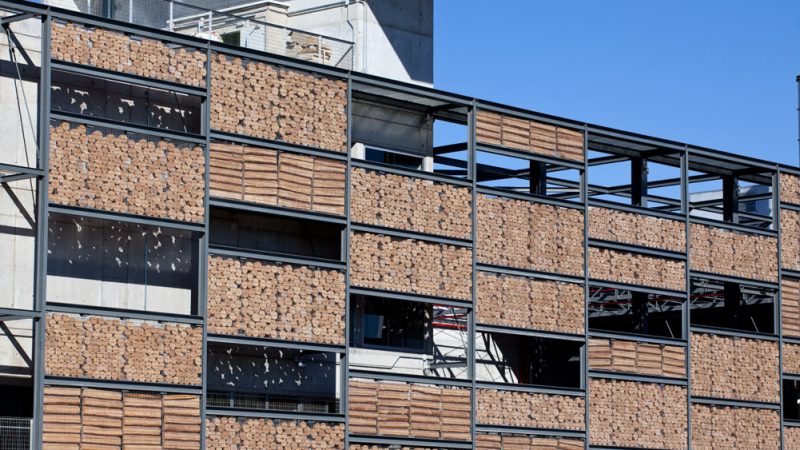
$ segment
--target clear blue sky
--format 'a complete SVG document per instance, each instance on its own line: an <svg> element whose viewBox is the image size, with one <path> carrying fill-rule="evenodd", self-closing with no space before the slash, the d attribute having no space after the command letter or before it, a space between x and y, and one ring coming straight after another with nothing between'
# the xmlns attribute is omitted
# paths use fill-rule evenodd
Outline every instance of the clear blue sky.
<svg viewBox="0 0 800 450"><path fill-rule="evenodd" d="M800 0L749 1L741 0L560 0L435 0L435 84L436 88L584 121L794 165L798 164L797 76L800 72Z"/></svg>

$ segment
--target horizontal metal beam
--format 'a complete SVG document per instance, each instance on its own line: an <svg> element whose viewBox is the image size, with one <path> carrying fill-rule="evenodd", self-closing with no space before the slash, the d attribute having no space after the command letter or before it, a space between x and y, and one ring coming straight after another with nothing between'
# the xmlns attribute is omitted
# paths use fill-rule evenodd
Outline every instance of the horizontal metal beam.
<svg viewBox="0 0 800 450"><path fill-rule="evenodd" d="M672 251L647 247L631 244L622 243L589 238L588 243L591 247L594 247L625 252L635 253L653 256L655 257L679 260L685 260L687 259L685 254Z"/></svg>
<svg viewBox="0 0 800 450"><path fill-rule="evenodd" d="M210 136L213 141L225 141L245 145L276 150L305 155L322 157L340 161L347 161L347 153L342 151L328 150L304 146L285 142L235 134L218 130L211 130Z"/></svg>
<svg viewBox="0 0 800 450"><path fill-rule="evenodd" d="M406 239L412 239L441 244L471 248L472 246L472 241L468 239L463 239L447 237L422 232L394 229L386 227L372 225L353 222L350 227L351 231L364 233L381 234Z"/></svg>
<svg viewBox="0 0 800 450"><path fill-rule="evenodd" d="M277 347L290 349L339 353L345 353L347 349L343 345L321 344L308 342L290 341L242 336L234 336L208 333L207 338L207 342L224 344L248 346L269 347Z"/></svg>
<svg viewBox="0 0 800 450"><path fill-rule="evenodd" d="M780 285L777 281L773 282L760 280L756 280L726 275L703 272L695 271L690 269L690 278L703 278L716 281L725 282L731 282L764 288L779 289Z"/></svg>
<svg viewBox="0 0 800 450"><path fill-rule="evenodd" d="M209 246L209 254L211 255L258 260L279 263L308 266L337 270L345 270L347 263L319 259L309 258L295 257L283 254L250 251L231 248L224 248L212 245Z"/></svg>
<svg viewBox="0 0 800 450"><path fill-rule="evenodd" d="M166 323L177 323L193 325L202 325L204 318L197 316L145 311L130 310L87 305L78 305L62 303L54 303L48 302L46 306L46 313L55 313L120 318L159 322Z"/></svg>
<svg viewBox="0 0 800 450"><path fill-rule="evenodd" d="M37 177L44 176L45 172L43 169L34 168L2 163L0 163L0 171L5 172L28 174Z"/></svg>
<svg viewBox="0 0 800 450"><path fill-rule="evenodd" d="M206 89L194 87L175 82L167 81L126 73L108 70L100 68L68 62L55 60L51 62L51 69L54 71L59 71L129 84L134 84L149 88L165 90L203 98L206 98Z"/></svg>
<svg viewBox="0 0 800 450"><path fill-rule="evenodd" d="M518 328L482 323L476 325L476 332L498 333L503 334L510 334L533 337L564 340L585 343L585 338L584 334L578 334L550 331L546 331Z"/></svg>
<svg viewBox="0 0 800 450"><path fill-rule="evenodd" d="M581 276L576 276L561 274L537 271L514 268L477 263L476 268L478 271L509 275L545 280L577 284L584 285L584 278Z"/></svg>
<svg viewBox="0 0 800 450"><path fill-rule="evenodd" d="M685 291L680 291L670 290L639 285L628 284L624 283L602 280L591 278L589 281L590 287L602 287L606 288L640 292L671 297L685 297Z"/></svg>
<svg viewBox="0 0 800 450"><path fill-rule="evenodd" d="M716 406L724 406L739 407L763 409L776 410L780 410L780 404L778 403L763 402L744 400L738 400L714 398L709 397L693 396L690 395L690 402L694 404L700 404Z"/></svg>
<svg viewBox="0 0 800 450"><path fill-rule="evenodd" d="M585 391L579 388L575 389L567 388L562 388L543 386L539 386L520 384L512 384L486 381L476 380L476 389L486 389L504 391L524 392L551 395L558 395L585 398Z"/></svg>
<svg viewBox="0 0 800 450"><path fill-rule="evenodd" d="M417 383L434 385L472 388L472 381L465 379L454 379L430 376L414 375L398 373L392 373L350 369L348 372L348 378L362 378L376 380L394 381L410 383Z"/></svg>
<svg viewBox="0 0 800 450"><path fill-rule="evenodd" d="M75 377L60 377L45 375L45 379L44 384L48 386L60 386L83 387L103 389L143 391L169 393L181 393L185 394L202 395L202 385L193 386L164 384L140 382L103 380Z"/></svg>
<svg viewBox="0 0 800 450"><path fill-rule="evenodd" d="M597 330L591 330L591 327L588 333L589 339L599 339L622 340L673 346L682 347L688 347L688 343L686 339L681 339L662 337L643 335L630 333L612 332Z"/></svg>
<svg viewBox="0 0 800 450"><path fill-rule="evenodd" d="M564 430L540 428L528 428L507 426L491 425L487 425L475 424L476 432L483 433L512 434L517 434L537 436L558 437L574 439L584 439L586 436L584 431Z"/></svg>
<svg viewBox="0 0 800 450"><path fill-rule="evenodd" d="M18 320L38 318L40 315L39 311L32 310L28 310L12 308L0 308L0 320L4 320L8 321L13 320Z"/></svg>
<svg viewBox="0 0 800 450"><path fill-rule="evenodd" d="M472 308L472 303L468 300L463 300L447 298L408 293L370 288L351 286L350 291L350 295L363 295L391 299L425 303L446 306L461 308Z"/></svg>
<svg viewBox="0 0 800 450"><path fill-rule="evenodd" d="M173 221L168 219L161 219L130 214L99 210L88 208L59 205L50 203L49 212L54 213L79 216L84 217L138 224L157 227L162 227L183 230L198 233L202 233L206 230L203 225L184 222Z"/></svg>
<svg viewBox="0 0 800 450"><path fill-rule="evenodd" d="M588 374L589 378L600 379L610 379L624 381L628 381L640 383L652 383L681 386L689 386L685 376L684 378L673 378L661 376L637 374L617 372L613 372L591 369L589 369Z"/></svg>
<svg viewBox="0 0 800 450"><path fill-rule="evenodd" d="M714 327L704 326L690 325L690 332L700 334L710 334L720 336L743 338L766 341L778 342L780 338L776 335L759 333Z"/></svg>
<svg viewBox="0 0 800 450"><path fill-rule="evenodd" d="M433 154L437 155L455 152L462 151L466 151L468 148L468 144L465 142L461 143L458 143L446 145L442 145L433 147Z"/></svg>
<svg viewBox="0 0 800 450"><path fill-rule="evenodd" d="M277 206L265 205L242 201L211 197L209 200L209 206L214 207L245 211L260 214L272 215L307 220L339 224L343 226L346 224L346 219L335 215L310 211L305 211Z"/></svg>
<svg viewBox="0 0 800 450"><path fill-rule="evenodd" d="M50 114L51 120L56 121L65 121L90 126L106 128L128 133L134 133L164 138L165 139L191 143L201 145L205 145L205 138L198 135L169 130L127 122L116 121L98 117L88 116L56 110L52 110Z"/></svg>
<svg viewBox="0 0 800 450"><path fill-rule="evenodd" d="M237 417L258 418L284 420L291 420L321 422L340 423L345 423L345 416L341 414L319 414L298 412L276 411L269 411L235 408L210 407L206 406L206 415L211 416Z"/></svg>

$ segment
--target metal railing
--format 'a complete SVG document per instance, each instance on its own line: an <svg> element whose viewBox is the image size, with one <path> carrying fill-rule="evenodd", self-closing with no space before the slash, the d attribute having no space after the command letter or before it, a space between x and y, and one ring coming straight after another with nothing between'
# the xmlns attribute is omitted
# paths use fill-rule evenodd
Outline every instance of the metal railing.
<svg viewBox="0 0 800 450"><path fill-rule="evenodd" d="M31 447L31 419L25 418L0 417L0 450L29 450Z"/></svg>
<svg viewBox="0 0 800 450"><path fill-rule="evenodd" d="M346 69L352 69L354 52L352 42L270 23L265 20L268 12L267 2L257 1L221 10L212 10L172 0L126 0L120 1L98 0L44 0L49 5L154 28L162 29L247 48Z"/></svg>

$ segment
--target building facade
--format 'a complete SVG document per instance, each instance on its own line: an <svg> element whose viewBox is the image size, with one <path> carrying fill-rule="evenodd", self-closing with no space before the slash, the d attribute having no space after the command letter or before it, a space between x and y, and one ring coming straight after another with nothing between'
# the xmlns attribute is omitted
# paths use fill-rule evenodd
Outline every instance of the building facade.
<svg viewBox="0 0 800 450"><path fill-rule="evenodd" d="M179 32L117 21L52 7L0 0L5 38L1 72L4 138L0 175L0 277L5 295L0 297L0 447L59 449L583 449L799 449L800 433L800 169L697 146L579 122L336 67L325 61L270 53Z"/></svg>

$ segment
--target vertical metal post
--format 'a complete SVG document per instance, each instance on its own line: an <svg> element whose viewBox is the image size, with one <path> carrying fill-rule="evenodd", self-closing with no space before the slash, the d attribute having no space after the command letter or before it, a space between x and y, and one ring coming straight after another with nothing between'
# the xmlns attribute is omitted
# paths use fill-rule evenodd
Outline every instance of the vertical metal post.
<svg viewBox="0 0 800 450"><path fill-rule="evenodd" d="M691 319L691 248L690 219L691 209L689 203L689 164L690 154L687 146L681 154L680 169L680 190L682 210L684 216L685 232L684 230L686 259L685 262L685 286L686 292L682 312L682 328L683 332L682 337L687 343L685 358L685 362L687 377L687 394L686 398L687 416L687 449L691 450L692 442L692 408L691 397L692 393L691 380L691 331L690 327Z"/></svg>
<svg viewBox="0 0 800 450"><path fill-rule="evenodd" d="M738 189L738 180L736 176L722 176L723 186L723 220L734 223L739 223L738 206L739 208Z"/></svg>
<svg viewBox="0 0 800 450"><path fill-rule="evenodd" d="M780 448L785 449L784 423L785 407L783 393L783 347L782 312L782 289L783 281L781 256L782 252L782 236L780 224L781 217L780 210L780 168L776 166L776 171L773 175L772 182L772 192L773 228L778 231L777 238L777 244L778 278L779 286L775 297L774 312L774 329L778 336L779 354L779 374L780 430ZM800 83L800 76L797 81Z"/></svg>
<svg viewBox="0 0 800 450"><path fill-rule="evenodd" d="M472 448L476 449L477 431L476 433L477 405L476 352L476 330L478 302L477 285L477 233L478 221L477 216L478 212L477 199L477 157L476 152L477 102L473 100L471 109L468 115L468 139L467 143L468 161L468 177L472 180L471 191L471 225L472 259L471 275L472 289L472 309L469 315L468 343L467 347L468 357L468 373L471 383L471 416L470 420Z"/></svg>
<svg viewBox="0 0 800 450"><path fill-rule="evenodd" d="M170 31L174 31L174 1L170 0L169 5L169 29Z"/></svg>
<svg viewBox="0 0 800 450"><path fill-rule="evenodd" d="M529 193L537 195L547 195L547 164L542 162L531 160L533 161L529 161Z"/></svg>
<svg viewBox="0 0 800 450"><path fill-rule="evenodd" d="M133 0L129 0L128 5L129 9L128 20L129 23L133 23Z"/></svg>
<svg viewBox="0 0 800 450"><path fill-rule="evenodd" d="M351 220L351 198L352 146L352 73L348 71L346 98L346 163L345 210L346 225L343 240L344 247L345 269L345 335L344 339L345 345L345 351L341 371L342 375L341 390L342 394L340 402L341 412L345 415L344 430L345 441L344 448L349 450L349 402L348 398L349 388L349 357L351 326L351 319L350 279L351 267L350 246Z"/></svg>
<svg viewBox="0 0 800 450"><path fill-rule="evenodd" d="M202 375L201 412L201 448L205 448L206 436L206 422L208 366L207 362L208 332L208 267L210 231L210 208L209 204L210 190L210 150L211 140L210 136L211 124L211 85L212 53L209 41L205 49L207 57L206 66L206 77L205 84L206 96L202 110L203 114L202 131L205 135L205 149L204 153L205 161L204 190L204 234L200 241L201 252L198 264L199 280L198 306L197 311L202 318L202 333L201 358L202 364L201 371Z"/></svg>
<svg viewBox="0 0 800 450"><path fill-rule="evenodd" d="M583 244L583 249L584 309L584 342L581 365L582 371L582 383L585 395L584 400L585 405L584 416L585 439L584 448L588 449L590 446L590 386L588 360L589 328L589 307L588 303L590 295L589 286L589 209L589 197L588 184L589 180L588 167L589 136L588 125L584 125L584 140L583 144L584 160L583 170L580 176L580 183L581 198L584 209Z"/></svg>
<svg viewBox="0 0 800 450"><path fill-rule="evenodd" d="M647 207L648 179L648 173L647 162L644 158L638 157L633 157L631 160L631 203L635 206Z"/></svg>
<svg viewBox="0 0 800 450"><path fill-rule="evenodd" d="M798 97L797 105L798 121L798 145L799 157L800 155L800 76L799 74L796 78ZM800 158L798 161L798 165L800 166Z"/></svg>
<svg viewBox="0 0 800 450"><path fill-rule="evenodd" d="M38 167L44 170L44 175L39 178L37 185L37 223L37 229L35 245L34 308L39 317L34 320L33 370L34 378L33 424L32 428L34 439L31 443L34 450L42 449L44 386L44 360L46 316L46 289L48 229L49 151L50 102L51 80L50 60L51 56L51 15L42 16L40 77L39 82L38 117Z"/></svg>

